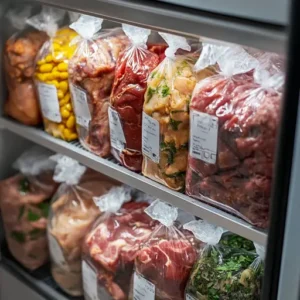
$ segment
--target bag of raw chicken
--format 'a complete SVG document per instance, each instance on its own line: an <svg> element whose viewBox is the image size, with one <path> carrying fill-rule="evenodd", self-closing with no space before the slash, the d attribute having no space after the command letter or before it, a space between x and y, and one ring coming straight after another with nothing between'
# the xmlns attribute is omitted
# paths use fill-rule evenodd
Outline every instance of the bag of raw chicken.
<svg viewBox="0 0 300 300"><path fill-rule="evenodd" d="M244 49L238 46L222 46L205 44L201 55L195 67L195 71L203 69L210 65L218 65L219 73L203 80L198 83L194 91L190 107L190 144L186 183L186 193L193 197L207 202L233 213L254 225L265 228L268 226L268 220L274 159L277 131L279 124L280 105L282 94L281 90L284 78L281 69L279 56L266 53L252 56Z"/></svg>
<svg viewBox="0 0 300 300"><path fill-rule="evenodd" d="M265 251L264 247L254 243L244 238L225 231L221 228L207 223L206 221L193 221L184 225L184 229L192 231L195 237L199 240L207 244L203 249L198 260L195 264L186 287L185 300L220 299L232 299L255 300L261 299L261 292L264 268L264 259Z"/></svg>
<svg viewBox="0 0 300 300"><path fill-rule="evenodd" d="M51 152L36 146L25 152L18 158L13 167L20 172L14 176L0 182L0 204L6 239L10 252L18 262L28 269L33 270L38 268L45 264L49 258L46 229L49 206L49 202L58 185L52 179L55 163L49 159Z"/></svg>
<svg viewBox="0 0 300 300"><path fill-rule="evenodd" d="M128 39L120 28L116 28L108 30L101 30L103 20L95 17L85 15L81 15L79 19L74 23L69 26L80 35L73 43L76 45L77 49L69 64L70 85L72 93L72 100L76 115L77 129L80 141L84 147L102 157L106 157L110 155L110 143L108 113L109 99L115 74L116 61L120 53L128 45Z"/></svg>
<svg viewBox="0 0 300 300"><path fill-rule="evenodd" d="M56 155L50 158L57 162L53 179L57 182L61 184L53 197L51 202L48 223L48 239L51 262L51 270L53 277L60 287L67 293L73 296L79 296L83 295L81 269L81 260L82 246L84 238L91 225L100 214L100 210L95 204L93 200L93 196L100 196L108 192L114 186L118 183L81 165L77 161L65 156L60 155Z"/></svg>
<svg viewBox="0 0 300 300"><path fill-rule="evenodd" d="M130 40L130 46L120 54L116 64L116 72L111 95L110 100L111 107L109 107L110 138L112 150L112 153L116 159L126 167L131 170L140 172L142 167L142 161L143 159L141 150L142 132L142 115L144 99L144 95L147 87L147 80L150 74L153 70L159 64L161 59L160 55L166 47L163 44L159 45L147 44L148 38L152 30L133 26L126 24L122 25L123 30Z"/></svg>
<svg viewBox="0 0 300 300"><path fill-rule="evenodd" d="M94 198L95 202L103 213L95 223L92 229L87 235L84 242L82 269L83 273L84 296L86 300L105 299L124 300L128 299L129 288L134 264L134 260L139 249L140 244L147 240L156 226L156 222L143 212L148 205L149 200L145 194L138 193L127 186L121 186L119 187L114 187L105 195Z"/></svg>
<svg viewBox="0 0 300 300"><path fill-rule="evenodd" d="M7 18L14 29L14 34L6 41L4 51L4 66L5 76L8 92L8 97L4 106L4 110L6 114L22 123L29 125L38 125L41 121L40 108L34 84L34 73L35 59L38 52L48 37L46 33L43 32L26 25L27 18L30 17L31 9L30 5L25 8L19 9L15 9L8 11Z"/></svg>
<svg viewBox="0 0 300 300"><path fill-rule="evenodd" d="M192 56L180 55L175 54L178 49L182 49L188 51L191 49L185 38L164 33L160 33L169 46L165 52L166 58L153 70L148 78L143 108L142 131L142 150L144 157L142 171L144 175L169 187L175 190L184 190L188 150L189 132L189 105L192 93L196 83L196 79L193 72L193 65L196 59Z"/></svg>
<svg viewBox="0 0 300 300"><path fill-rule="evenodd" d="M143 295L143 298L148 299L165 300L169 299L175 300L184 299L184 291L192 268L197 258L197 250L184 233L184 232L176 222L178 215L178 210L170 205L159 200L155 200L144 212L154 220L158 220L160 224L146 241L141 246L140 250L137 255L135 261L135 272L133 276L133 283L131 289L131 294L130 299L141 299L139 295Z"/></svg>

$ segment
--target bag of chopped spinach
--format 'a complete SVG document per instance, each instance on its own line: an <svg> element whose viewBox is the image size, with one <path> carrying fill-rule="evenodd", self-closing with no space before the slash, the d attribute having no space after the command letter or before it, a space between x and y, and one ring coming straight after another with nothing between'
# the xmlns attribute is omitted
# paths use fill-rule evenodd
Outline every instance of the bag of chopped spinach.
<svg viewBox="0 0 300 300"><path fill-rule="evenodd" d="M52 196L55 190L57 185L52 179L55 163L49 159L51 152L40 147L36 146L25 152L18 158L13 166L19 173L0 182L0 205L6 238L10 252L19 263L31 270L36 269L48 261L48 249L46 231L49 206L49 200Z"/></svg>
<svg viewBox="0 0 300 300"><path fill-rule="evenodd" d="M193 221L184 225L184 228L193 232L196 238L208 244L203 249L201 254L192 271L186 288L185 295L185 300L194 300L196 299L203 300L259 300L261 291L262 281L264 268L263 264L264 258L264 247L256 244L244 238L232 233L226 232L221 228L207 223L208 222L202 221Z"/></svg>

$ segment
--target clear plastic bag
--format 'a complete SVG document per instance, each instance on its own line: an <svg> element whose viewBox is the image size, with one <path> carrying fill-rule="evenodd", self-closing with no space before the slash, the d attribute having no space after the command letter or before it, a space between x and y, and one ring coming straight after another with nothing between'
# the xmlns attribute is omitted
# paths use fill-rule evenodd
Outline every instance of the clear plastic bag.
<svg viewBox="0 0 300 300"><path fill-rule="evenodd" d="M51 152L36 146L22 154L15 162L14 168L20 172L16 175L0 182L0 204L6 239L10 252L18 262L28 269L33 270L39 268L49 260L47 237L46 231L49 206L49 201L56 189L57 185L52 179L53 171L55 163L49 159Z"/></svg>
<svg viewBox="0 0 300 300"><path fill-rule="evenodd" d="M142 244L135 261L135 272L133 278L133 282L130 299L139 299L138 295L143 294L146 299L167 300L178 300L184 299L184 291L192 268L197 258L197 250L190 242L188 238L175 222L178 216L177 209L157 199L144 211L151 217L161 223L145 243Z"/></svg>
<svg viewBox="0 0 300 300"><path fill-rule="evenodd" d="M57 155L51 158L57 162L54 177L55 181L61 183L51 202L48 223L48 238L51 262L51 270L53 277L60 287L67 293L73 296L80 296L83 294L81 269L81 262L82 246L85 235L95 220L100 214L99 208L94 204L93 197L102 195L109 191L117 183L103 175L97 173L82 166L76 161L68 157Z"/></svg>
<svg viewBox="0 0 300 300"><path fill-rule="evenodd" d="M147 45L148 36L150 35L151 30L123 24L123 30L130 40L131 44L126 50L122 52L117 61L116 68L116 73L110 100L111 106L109 110L110 133L112 153L116 159L126 167L131 170L140 172L142 167L142 154L141 150L142 136L142 116L144 97L147 85L147 79L152 71L160 62L159 52L166 48L163 44L151 45Z"/></svg>
<svg viewBox="0 0 300 300"><path fill-rule="evenodd" d="M77 139L75 116L72 105L68 80L68 64L76 49L76 45L70 45L71 41L77 36L76 32L66 27L58 29L58 25L65 15L64 11L44 6L42 12L28 20L28 23L38 29L45 31L51 37L42 47L37 56L37 63L35 71L35 76L37 89L44 122L45 131L54 136L67 141L71 141Z"/></svg>
<svg viewBox="0 0 300 300"><path fill-rule="evenodd" d="M71 60L69 66L70 82L72 89L72 99L75 109L77 128L80 141L84 147L102 157L106 157L110 155L110 141L108 115L109 99L115 74L116 61L120 53L128 45L128 40L121 29L117 28L109 30L101 30L103 20L89 16L83 15L74 23L70 26L81 36L76 41L77 49L75 54Z"/></svg>
<svg viewBox="0 0 300 300"><path fill-rule="evenodd" d="M104 214L99 217L92 229L85 239L83 254L83 261L82 265L83 273L84 294L86 300L101 299L106 299L123 300L128 299L129 288L134 264L134 260L139 249L139 245L149 237L156 225L154 221L144 213L144 209L148 206L148 198L140 193L133 192L131 188L125 186L121 186L110 190L107 194L101 197L95 198L96 203ZM139 199L139 202L132 202L131 199Z"/></svg>
<svg viewBox="0 0 300 300"><path fill-rule="evenodd" d="M206 299L211 300L216 299L229 300L233 299L238 300L257 300L261 299L261 292L264 267L264 247L256 244L244 238L231 233L224 233L223 229L209 224L204 221L192 221L183 227L191 231L195 234L196 238L208 244L203 249L199 259L196 263L191 274L189 281L186 287L186 294L185 299Z"/></svg>
<svg viewBox="0 0 300 300"><path fill-rule="evenodd" d="M269 207L275 148L279 119L281 98L282 94L280 90L283 82L283 75L278 64L281 60L278 56L271 54L260 54L256 57L251 55L245 50L237 46L219 46L206 44L196 66L200 70L217 63L220 73L199 82L194 91L190 106L191 126L190 148L186 181L186 194L219 207L237 215L254 225L265 228L268 226Z"/></svg>
<svg viewBox="0 0 300 300"><path fill-rule="evenodd" d="M8 97L4 107L5 113L22 123L28 125L38 125L41 121L40 108L34 85L34 75L35 59L38 52L48 37L45 33L26 26L26 21L31 12L31 6L26 6L26 8L10 10L7 15L7 18L13 27L15 32L5 43L4 56L4 67L6 82L8 90Z"/></svg>
<svg viewBox="0 0 300 300"><path fill-rule="evenodd" d="M185 185L185 176L187 160L189 135L189 105L191 97L196 81L192 68L195 61L194 56L174 55L179 48L189 51L190 47L185 38L162 33L160 33L170 47L165 52L166 58L153 70L148 78L143 109L142 142L142 149L144 157L142 171L144 175L169 187L175 190L183 190Z"/></svg>

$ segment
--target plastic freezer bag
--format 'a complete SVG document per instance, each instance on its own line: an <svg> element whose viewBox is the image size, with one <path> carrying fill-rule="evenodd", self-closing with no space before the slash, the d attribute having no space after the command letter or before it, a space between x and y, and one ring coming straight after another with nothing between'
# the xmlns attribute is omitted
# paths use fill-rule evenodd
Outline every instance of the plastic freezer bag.
<svg viewBox="0 0 300 300"><path fill-rule="evenodd" d="M14 168L20 172L16 175L0 182L0 205L5 234L9 250L16 260L28 269L34 270L45 264L49 258L47 238L46 230L49 207L49 201L55 191L57 185L52 179L53 170L55 165L54 162L49 160L50 152L38 147L35 147L22 154L15 163Z"/></svg>
<svg viewBox="0 0 300 300"><path fill-rule="evenodd" d="M109 99L115 74L116 61L120 53L128 45L128 40L120 28L108 30L101 30L103 20L90 16L82 15L76 22L69 26L78 32L79 36L76 40L77 49L69 65L70 82L72 90L72 101L75 108L77 127L80 141L84 147L102 157L106 157L110 155L110 143L108 113Z"/></svg>
<svg viewBox="0 0 300 300"><path fill-rule="evenodd" d="M279 124L280 104L282 95L280 88L283 82L283 74L277 67L273 60L278 61L278 56L267 54L260 55L258 60L252 56L240 47L226 47L210 45L204 45L205 55L201 55L198 63L200 68L205 68L209 64L217 63L220 69L220 74L214 75L199 82L194 91L190 107L191 120L190 147L186 181L186 194L220 207L243 218L254 225L265 228L268 226L268 219L272 178L277 131ZM214 59L209 62L207 58Z"/></svg>
<svg viewBox="0 0 300 300"><path fill-rule="evenodd" d="M161 33L162 37L165 39L169 46L165 53L166 57L152 72L148 78L143 109L143 116L142 149L144 157L142 171L144 175L161 183L175 190L184 190L185 184L185 177L187 161L189 136L189 105L192 93L196 83L196 79L192 71L194 60L192 57L174 54L180 48L189 51L190 47L185 39L182 37Z"/></svg>

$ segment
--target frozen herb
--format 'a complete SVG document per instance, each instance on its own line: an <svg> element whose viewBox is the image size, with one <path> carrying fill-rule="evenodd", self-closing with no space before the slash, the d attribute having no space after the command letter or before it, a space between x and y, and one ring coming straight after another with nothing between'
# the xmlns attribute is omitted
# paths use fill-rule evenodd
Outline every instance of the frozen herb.
<svg viewBox="0 0 300 300"><path fill-rule="evenodd" d="M161 91L162 97L168 97L166 96L170 95L170 90L168 86L167 85L163 85L165 86L162 86Z"/></svg>
<svg viewBox="0 0 300 300"><path fill-rule="evenodd" d="M156 89L154 89L150 87L149 87L147 91L147 102L149 102L151 98L152 98L156 91Z"/></svg>
<svg viewBox="0 0 300 300"><path fill-rule="evenodd" d="M43 217L47 218L49 213L50 206L49 202L42 202L38 204L37 205L37 206L41 211Z"/></svg>
<svg viewBox="0 0 300 300"><path fill-rule="evenodd" d="M22 178L24 179L21 179L19 183L19 187L20 193L25 195L25 194L29 192L30 183L29 182L27 178Z"/></svg>
<svg viewBox="0 0 300 300"><path fill-rule="evenodd" d="M168 165L170 165L174 163L174 158L177 151L176 147L174 142L166 143L162 142L164 143L161 143L161 151L166 152L168 156Z"/></svg>
<svg viewBox="0 0 300 300"><path fill-rule="evenodd" d="M33 222L38 221L41 217L40 215L36 213L29 209L28 211L27 218L28 221Z"/></svg>
<svg viewBox="0 0 300 300"><path fill-rule="evenodd" d="M24 243L26 239L26 237L25 233L24 233L20 231L12 231L11 234L11 238L13 238L15 240L20 243Z"/></svg>
<svg viewBox="0 0 300 300"><path fill-rule="evenodd" d="M178 129L179 124L183 123L181 122L183 121L177 121L171 118L170 119L170 123L169 123L172 129L172 130L177 131Z"/></svg>

